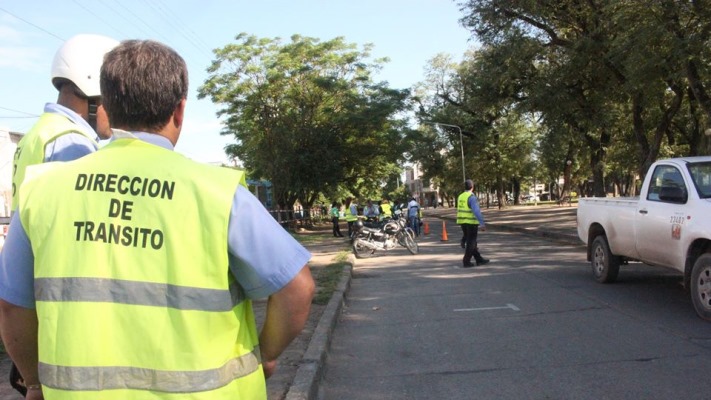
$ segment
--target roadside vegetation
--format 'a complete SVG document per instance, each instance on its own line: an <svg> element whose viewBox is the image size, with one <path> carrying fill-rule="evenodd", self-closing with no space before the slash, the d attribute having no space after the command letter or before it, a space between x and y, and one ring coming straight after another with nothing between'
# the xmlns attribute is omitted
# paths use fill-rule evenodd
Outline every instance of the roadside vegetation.
<svg viewBox="0 0 711 400"><path fill-rule="evenodd" d="M313 277L316 284L316 293L312 302L313 304L324 305L328 303L339 283L344 269L348 264L348 257L351 252L348 241L342 241L342 248L333 258L330 263L324 266L312 266L311 271ZM307 248L315 248L318 246L331 245L332 239L334 239L331 235L331 223L326 224L318 224L314 226L314 230L297 233L291 233L294 238Z"/></svg>
<svg viewBox="0 0 711 400"><path fill-rule="evenodd" d="M344 269L348 263L343 261L339 261L320 268L313 269L312 272L317 288L316 294L311 302L319 305L325 305L329 302L339 283Z"/></svg>

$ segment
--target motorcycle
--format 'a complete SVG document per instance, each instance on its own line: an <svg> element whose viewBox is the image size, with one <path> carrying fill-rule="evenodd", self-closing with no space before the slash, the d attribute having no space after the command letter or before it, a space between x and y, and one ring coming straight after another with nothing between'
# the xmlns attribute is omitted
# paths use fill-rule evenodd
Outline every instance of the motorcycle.
<svg viewBox="0 0 711 400"><path fill-rule="evenodd" d="M413 230L407 226L406 218L400 218L397 211L394 218L382 221L382 227L367 226L360 220L355 222L352 237L352 245L354 254L358 258L363 258L372 255L376 250L383 251L390 250L399 246L405 247L412 254L418 254L419 250L419 246L415 240L415 234Z"/></svg>

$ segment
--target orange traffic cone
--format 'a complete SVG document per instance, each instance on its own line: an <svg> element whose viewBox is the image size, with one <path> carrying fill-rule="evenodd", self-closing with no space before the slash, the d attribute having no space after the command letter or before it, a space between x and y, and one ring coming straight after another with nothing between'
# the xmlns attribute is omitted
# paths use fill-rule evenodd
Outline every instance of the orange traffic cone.
<svg viewBox="0 0 711 400"><path fill-rule="evenodd" d="M448 237L446 229L446 225L445 221L441 221L443 222L443 228L441 241L448 241Z"/></svg>
<svg viewBox="0 0 711 400"><path fill-rule="evenodd" d="M425 221L424 224L424 234L427 235L430 233L428 222Z"/></svg>

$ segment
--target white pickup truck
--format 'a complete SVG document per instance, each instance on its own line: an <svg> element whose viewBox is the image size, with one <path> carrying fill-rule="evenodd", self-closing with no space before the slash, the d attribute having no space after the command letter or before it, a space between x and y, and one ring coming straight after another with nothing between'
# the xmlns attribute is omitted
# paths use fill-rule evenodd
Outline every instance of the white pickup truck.
<svg viewBox="0 0 711 400"><path fill-rule="evenodd" d="M690 157L661 160L654 163L646 175L639 197L629 198L581 198L578 206L577 217L577 228L580 239L587 244L587 253L595 279L602 283L612 282L617 278L620 265L629 261L640 261L647 264L672 268L683 273L685 287L689 289L694 308L701 318L711 321L711 157Z"/></svg>

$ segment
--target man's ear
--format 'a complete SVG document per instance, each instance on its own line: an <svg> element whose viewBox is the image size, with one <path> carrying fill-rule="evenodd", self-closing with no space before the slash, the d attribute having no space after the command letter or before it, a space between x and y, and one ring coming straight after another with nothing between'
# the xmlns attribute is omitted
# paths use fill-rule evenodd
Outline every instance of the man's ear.
<svg viewBox="0 0 711 400"><path fill-rule="evenodd" d="M174 126L178 129L181 129L182 125L183 125L185 109L186 103L186 99L182 99L178 105L176 107L173 114L173 122Z"/></svg>

